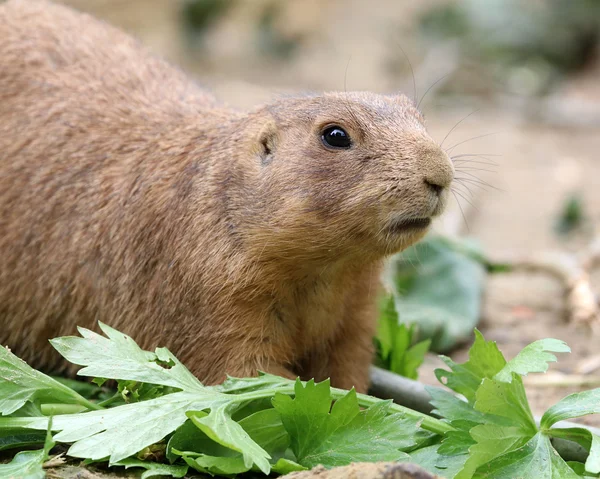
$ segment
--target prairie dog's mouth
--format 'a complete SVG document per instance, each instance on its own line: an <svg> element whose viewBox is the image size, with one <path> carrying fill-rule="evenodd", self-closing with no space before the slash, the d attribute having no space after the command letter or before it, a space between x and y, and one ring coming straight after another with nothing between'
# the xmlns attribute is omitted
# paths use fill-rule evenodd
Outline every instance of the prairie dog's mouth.
<svg viewBox="0 0 600 479"><path fill-rule="evenodd" d="M392 222L389 228L389 230L396 233L405 232L416 231L425 229L430 226L431 222L431 218L427 217L421 218L398 219Z"/></svg>

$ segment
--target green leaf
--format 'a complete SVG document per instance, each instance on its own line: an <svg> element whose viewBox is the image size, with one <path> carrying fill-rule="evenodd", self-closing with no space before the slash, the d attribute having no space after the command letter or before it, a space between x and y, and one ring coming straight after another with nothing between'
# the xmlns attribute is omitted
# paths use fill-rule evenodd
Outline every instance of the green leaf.
<svg viewBox="0 0 600 479"><path fill-rule="evenodd" d="M485 478L490 479L524 478L547 479L578 479L578 475L572 470L553 448L548 437L541 433L538 433L524 445L506 454L500 456L488 463L481 466L473 477L477 479Z"/></svg>
<svg viewBox="0 0 600 479"><path fill-rule="evenodd" d="M91 403L71 389L46 375L35 370L13 354L6 348L0 346L0 415L9 415L23 407L28 401L35 402L39 401L62 402L68 404L79 404L87 407L92 406Z"/></svg>
<svg viewBox="0 0 600 479"><path fill-rule="evenodd" d="M485 415L479 411L475 410L472 405L461 399L454 394L436 387L425 387L432 399L430 403L434 408L432 412L450 422L458 420L465 420L477 424L485 422Z"/></svg>
<svg viewBox="0 0 600 479"><path fill-rule="evenodd" d="M497 347L496 343L492 341L485 341L482 334L477 330L475 330L475 341L469 351L469 360L462 364L455 363L449 358L442 357L445 363L450 367L451 371L436 368L435 373L438 380L452 390L465 396L470 403L474 402L476 393L484 378L493 378L506 364L504 357Z"/></svg>
<svg viewBox="0 0 600 479"><path fill-rule="evenodd" d="M554 339L543 339L530 344L523 349L498 372L495 378L501 381L510 382L512 377L512 372L523 376L533 372L546 372L548 368L548 363L557 361L557 357L549 352L570 352L570 348L562 341Z"/></svg>
<svg viewBox="0 0 600 479"><path fill-rule="evenodd" d="M194 424L213 440L224 446L239 452L243 455L243 462L246 468L250 469L254 463L266 474L270 472L269 454L255 442L241 426L230 417L233 411L231 403L226 403L216 407L211 407L211 411L208 415L190 410L187 414Z"/></svg>
<svg viewBox="0 0 600 479"><path fill-rule="evenodd" d="M407 350L404 358L403 375L411 379L418 379L418 369L423 363L426 355L429 350L431 343L431 339L426 339L426 340L416 343Z"/></svg>
<svg viewBox="0 0 600 479"><path fill-rule="evenodd" d="M44 432L19 429L0 429L0 451L34 445L43 444L46 436Z"/></svg>
<svg viewBox="0 0 600 479"><path fill-rule="evenodd" d="M503 417L509 419L515 426L520 427L534 435L537 430L537 426L530 409L523 385L521 377L513 373L513 380L509 383L493 379L484 379L476 394L475 409L486 414L490 414Z"/></svg>
<svg viewBox="0 0 600 479"><path fill-rule="evenodd" d="M328 381L317 384L310 380L304 388L298 380L295 387L295 398L280 394L276 395L273 401L274 406L281 416L282 421L291 438L291 448L300 464L307 467L313 467L319 464L329 467L348 464L353 461L392 461L408 458L406 454L400 451L414 445L417 428L417 423L409 419L404 419L398 414L387 415L390 402L380 402L360 412L354 390L336 402L332 409ZM368 449L363 446L369 444Z"/></svg>
<svg viewBox="0 0 600 479"><path fill-rule="evenodd" d="M200 454L192 456L190 455L184 455L183 458L188 465L199 472L204 473L222 475L234 475L243 473L248 471L249 469L241 455L233 457L219 457Z"/></svg>
<svg viewBox="0 0 600 479"><path fill-rule="evenodd" d="M600 437L587 429L581 428L554 428L544 431L548 436L566 439L577 443L584 447L589 453L585 465L587 472L595 474L600 473Z"/></svg>
<svg viewBox="0 0 600 479"><path fill-rule="evenodd" d="M196 452L200 451L206 455L231 457L236 456L243 457L239 453L216 442L211 439L194 424L191 420L187 420L183 425L179 427L169 440L167 446L167 457L171 462L175 462L178 458L184 455L189 456Z"/></svg>
<svg viewBox="0 0 600 479"><path fill-rule="evenodd" d="M299 464L291 460L284 458L280 458L272 467L272 472L283 475L292 473L293 472L307 470L307 468L302 466Z"/></svg>
<svg viewBox="0 0 600 479"><path fill-rule="evenodd" d="M141 479L145 479L156 476L170 476L176 478L181 478L185 476L188 470L188 465L171 465L148 461L145 461L134 458L129 458L121 460L114 465L124 466L127 469L134 467L135 468L143 468L147 470L141 474Z"/></svg>
<svg viewBox="0 0 600 479"><path fill-rule="evenodd" d="M456 474L463 466L466 459L466 455L443 456L439 452L440 445L436 444L430 446L424 447L410 453L410 459L406 462L411 462L417 464L432 474L449 479L454 478Z"/></svg>
<svg viewBox="0 0 600 479"><path fill-rule="evenodd" d="M272 408L259 411L239 421L239 425L247 432L249 436L273 458L281 458L290 444L290 440L289 435L284 427L280 416L277 410Z"/></svg>
<svg viewBox="0 0 600 479"><path fill-rule="evenodd" d="M474 258L471 251L475 246L441 237L428 236L419 244L408 249L393 259L392 267L397 298L397 306L401 314L403 323L418 324L421 338L430 338L432 342L431 346L433 350L441 352L450 350L455 346L469 338L480 317L481 299L486 272L483 264Z"/></svg>
<svg viewBox="0 0 600 479"><path fill-rule="evenodd" d="M42 466L46 458L45 454L43 450L38 450L34 451L24 451L17 454L9 464L0 464L0 477L8 478L29 479L44 479L46 476Z"/></svg>
<svg viewBox="0 0 600 479"><path fill-rule="evenodd" d="M542 429L548 429L554 424L559 421L591 414L595 414L600 413L600 388L596 389L580 392L569 395L547 410L544 414L541 420L541 425Z"/></svg>
<svg viewBox="0 0 600 479"><path fill-rule="evenodd" d="M380 308L380 315L376 343L378 347L379 361L384 368L400 375L413 379L418 377L418 368L422 363L431 343L430 339L413 344L416 337L415 330L415 325L407 325L399 321L398 315L396 311L394 296L389 294L384 299Z"/></svg>
<svg viewBox="0 0 600 479"><path fill-rule="evenodd" d="M463 468L453 479L470 479L479 467L506 453L521 447L529 441L532 436L529 431L524 430L519 427L508 427L491 424L484 424L473 427L469 432L472 438L476 443L469 448L469 456Z"/></svg>
<svg viewBox="0 0 600 479"><path fill-rule="evenodd" d="M78 371L78 375L124 380L129 380L174 387L186 391L194 391L201 390L203 386L197 378L193 375L165 348L157 348L154 353L142 350L130 337L104 324L99 322L100 327L107 337L103 336L84 328L77 328L83 337L64 337L53 339L50 342L57 351L70 362L85 367Z"/></svg>
<svg viewBox="0 0 600 479"><path fill-rule="evenodd" d="M12 479L44 479L46 475L43 469L43 465L49 456L49 452L55 444L52 437L51 432L52 419L50 419L47 426L47 430L45 435L44 448L40 450L30 451L23 451L16 454L12 461L7 464L0 464L0 477Z"/></svg>

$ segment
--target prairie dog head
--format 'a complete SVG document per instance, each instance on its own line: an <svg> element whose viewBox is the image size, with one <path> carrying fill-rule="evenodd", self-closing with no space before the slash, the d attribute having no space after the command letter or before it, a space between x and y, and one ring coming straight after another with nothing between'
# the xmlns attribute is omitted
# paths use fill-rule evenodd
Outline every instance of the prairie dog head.
<svg viewBox="0 0 600 479"><path fill-rule="evenodd" d="M284 99L257 111L260 121L248 151L254 166L256 197L252 232L281 254L310 257L352 253L379 258L405 248L424 236L433 218L441 214L445 207L454 173L453 165L447 155L430 137L426 131L423 117L410 100L403 95L387 96L363 92L329 93L320 96Z"/></svg>

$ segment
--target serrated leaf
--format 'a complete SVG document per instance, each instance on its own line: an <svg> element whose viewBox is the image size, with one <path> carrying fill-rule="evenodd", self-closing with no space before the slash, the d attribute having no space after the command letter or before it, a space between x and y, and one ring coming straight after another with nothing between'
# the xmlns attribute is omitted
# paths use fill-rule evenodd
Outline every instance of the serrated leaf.
<svg viewBox="0 0 600 479"><path fill-rule="evenodd" d="M451 370L436 369L435 374L439 381L454 391L465 396L470 403L474 402L476 393L484 378L492 378L506 365L506 361L494 341L486 341L481 333L475 329L475 341L469 351L469 360L462 364L458 364L446 357L442 357L445 363L449 366Z"/></svg>
<svg viewBox="0 0 600 479"><path fill-rule="evenodd" d="M549 352L556 352L565 353L570 352L570 349L564 341L549 338L536 341L530 344L524 348L498 372L495 378L501 381L510 382L512 378L512 372L523 376L533 372L546 372L548 368L548 363L557 361L557 357Z"/></svg>
<svg viewBox="0 0 600 479"><path fill-rule="evenodd" d="M186 391L194 391L202 389L202 385L198 379L165 348L157 348L154 353L141 349L132 338L104 324L99 322L100 326L106 337L84 328L78 328L82 337L63 337L50 340L53 347L70 362L84 367L78 371L77 375L124 380L133 380L141 382L173 387Z"/></svg>
<svg viewBox="0 0 600 479"><path fill-rule="evenodd" d="M461 399L454 394L436 387L430 387L426 386L426 390L433 399L429 402L434 408L432 413L437 415L450 422L458 420L465 420L476 424L485 422L485 415L479 411L475 410L472 405Z"/></svg>
<svg viewBox="0 0 600 479"><path fill-rule="evenodd" d="M354 461L366 461L397 460L409 457L400 451L414 445L417 426L415 421L401 418L398 414L387 415L390 403L384 402L378 403L361 412L353 390L336 402L332 409L328 381L319 384L309 381L304 388L300 382L296 383L294 400L279 393L273 400L274 406L281 416L282 421L291 438L291 447L300 464L307 467L313 467L319 464L329 467L348 464ZM369 444L368 450L363 446Z"/></svg>
<svg viewBox="0 0 600 479"><path fill-rule="evenodd" d="M548 437L541 433L537 433L526 444L483 465L479 468L473 477L479 479L533 478L538 479L578 479L578 475L572 470L553 448Z"/></svg>
<svg viewBox="0 0 600 479"><path fill-rule="evenodd" d="M595 414L600 413L600 388L591 390L580 392L569 395L547 410L544 414L541 420L541 428L548 429L554 424L559 421L591 414Z"/></svg>

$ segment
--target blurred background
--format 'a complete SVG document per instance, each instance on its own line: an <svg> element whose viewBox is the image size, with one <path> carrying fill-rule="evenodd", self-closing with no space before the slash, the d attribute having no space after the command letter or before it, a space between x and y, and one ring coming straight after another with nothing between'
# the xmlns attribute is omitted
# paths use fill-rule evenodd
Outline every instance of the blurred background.
<svg viewBox="0 0 600 479"><path fill-rule="evenodd" d="M453 283L472 290L450 317L442 303L437 333L433 333L433 348L462 358L476 323L488 339L496 339L508 358L533 340L551 336L567 341L574 352L543 380L531 385L533 406L540 411L574 389L600 385L600 353L596 296L600 288L599 240L600 197L600 0L377 0L151 0L63 0L77 9L89 12L137 36L154 51L185 69L224 102L243 109L269 100L273 95L297 91L364 90L386 93L401 91L419 101L432 136L456 157L458 179L450 209L436 230L462 244L469 237L470 259L477 257L480 273L446 257L444 266L434 270L438 280L452 268ZM434 384L433 369L440 365L434 354L427 355L419 379ZM428 265L430 257L426 245L414 251L418 264ZM429 304L441 294L425 293L422 301ZM450 281L442 281L440 288L445 289Z"/></svg>

